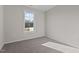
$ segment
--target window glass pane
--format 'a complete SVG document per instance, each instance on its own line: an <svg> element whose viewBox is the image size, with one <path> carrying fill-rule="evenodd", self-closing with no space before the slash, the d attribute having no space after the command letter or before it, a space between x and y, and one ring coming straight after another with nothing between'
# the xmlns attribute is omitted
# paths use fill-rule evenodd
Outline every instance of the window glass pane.
<svg viewBox="0 0 79 59"><path fill-rule="evenodd" d="M30 16L29 13L25 12L25 16L28 17Z"/></svg>
<svg viewBox="0 0 79 59"><path fill-rule="evenodd" d="M25 15L24 19L25 17L25 27L26 31L34 31L34 25L33 27L34 23L33 25L34 18L34 14L30 12L26 12L24 13Z"/></svg>

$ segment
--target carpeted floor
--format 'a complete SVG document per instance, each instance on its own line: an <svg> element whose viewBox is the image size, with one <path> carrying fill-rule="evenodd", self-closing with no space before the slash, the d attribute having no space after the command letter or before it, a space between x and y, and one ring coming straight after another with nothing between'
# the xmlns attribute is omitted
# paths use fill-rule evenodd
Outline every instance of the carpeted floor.
<svg viewBox="0 0 79 59"><path fill-rule="evenodd" d="M50 39L46 37L41 37L39 38L38 38L27 40L17 42L6 44L4 45L3 50L1 53L62 53L62 52L55 49L53 49L46 47L41 44L43 44L49 41L52 42L58 43L61 44L68 45L60 42L58 42L52 39Z"/></svg>

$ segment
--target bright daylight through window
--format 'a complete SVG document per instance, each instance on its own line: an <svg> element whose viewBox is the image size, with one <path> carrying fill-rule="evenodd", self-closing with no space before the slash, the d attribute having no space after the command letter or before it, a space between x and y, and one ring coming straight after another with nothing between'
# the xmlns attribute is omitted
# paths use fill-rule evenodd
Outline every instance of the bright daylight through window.
<svg viewBox="0 0 79 59"><path fill-rule="evenodd" d="M34 14L31 12L24 12L24 16L25 24L25 31L34 31Z"/></svg>

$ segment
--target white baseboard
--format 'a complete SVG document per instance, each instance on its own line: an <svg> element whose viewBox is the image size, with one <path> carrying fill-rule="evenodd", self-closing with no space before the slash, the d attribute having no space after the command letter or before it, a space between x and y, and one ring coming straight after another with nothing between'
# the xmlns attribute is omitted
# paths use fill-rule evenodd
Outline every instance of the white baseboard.
<svg viewBox="0 0 79 59"><path fill-rule="evenodd" d="M79 48L79 47L75 46L75 45L68 42L57 40L58 41L62 43L63 43L67 44L76 48ZM55 37L48 34L45 36L49 38L49 39L53 39L56 40L56 38Z"/></svg>
<svg viewBox="0 0 79 59"><path fill-rule="evenodd" d="M17 42L25 40L28 40L41 37L44 37L44 35L42 36L37 36L28 38L16 40L7 42L5 42L5 44L14 43L12 42Z"/></svg>
<svg viewBox="0 0 79 59"><path fill-rule="evenodd" d="M1 51L4 45L3 43L1 46L0 44L0 51Z"/></svg>

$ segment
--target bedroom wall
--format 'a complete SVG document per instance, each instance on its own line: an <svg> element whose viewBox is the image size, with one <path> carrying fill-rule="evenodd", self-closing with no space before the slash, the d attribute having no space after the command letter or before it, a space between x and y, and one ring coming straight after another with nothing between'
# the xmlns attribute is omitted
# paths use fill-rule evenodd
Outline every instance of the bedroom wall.
<svg viewBox="0 0 79 59"><path fill-rule="evenodd" d="M75 5L71 6L57 6L50 10L46 13L46 17L47 21L46 19L47 24L46 22L46 27L47 31L46 32L46 36L47 36L52 39L65 43L79 48L79 6L73 6Z"/></svg>
<svg viewBox="0 0 79 59"><path fill-rule="evenodd" d="M5 43L9 43L17 41L26 40L39 37L45 36L44 23L44 13L40 11L26 7L27 6L14 6L10 5L12 6L8 5L10 6L4 6L4 25L5 31L4 29L5 33ZM24 32L24 13L25 9L27 12L28 10L32 11L35 15L35 31L33 32Z"/></svg>
<svg viewBox="0 0 79 59"><path fill-rule="evenodd" d="M0 5L0 50L1 50L4 44L3 40L4 41L3 27L3 7L4 6Z"/></svg>

